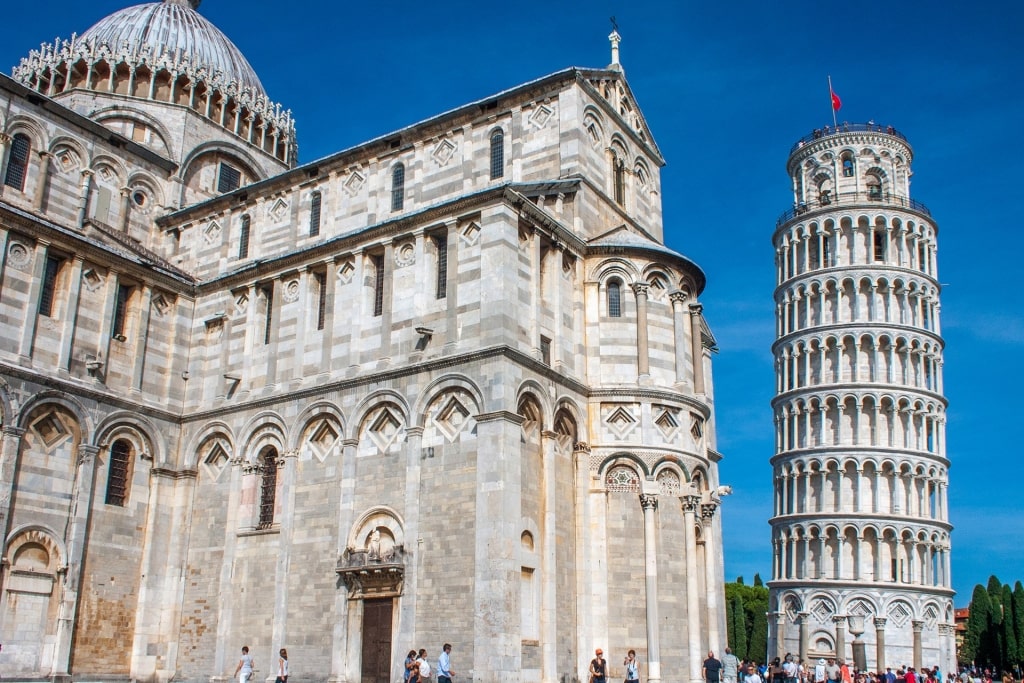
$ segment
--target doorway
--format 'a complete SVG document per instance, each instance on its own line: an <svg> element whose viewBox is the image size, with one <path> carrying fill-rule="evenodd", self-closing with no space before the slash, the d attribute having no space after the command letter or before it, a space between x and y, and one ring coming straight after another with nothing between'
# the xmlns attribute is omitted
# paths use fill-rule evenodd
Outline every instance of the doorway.
<svg viewBox="0 0 1024 683"><path fill-rule="evenodd" d="M361 683L390 683L391 671L393 599L380 599L364 600L363 605Z"/></svg>

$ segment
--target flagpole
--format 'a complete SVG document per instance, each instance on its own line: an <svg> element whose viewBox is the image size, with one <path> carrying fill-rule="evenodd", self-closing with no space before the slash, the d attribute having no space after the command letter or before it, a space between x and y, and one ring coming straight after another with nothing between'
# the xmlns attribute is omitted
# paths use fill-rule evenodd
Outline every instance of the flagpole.
<svg viewBox="0 0 1024 683"><path fill-rule="evenodd" d="M836 105L833 93L833 89L831 89L831 73L828 76L828 107L833 113L833 128L839 128L839 124L836 120Z"/></svg>

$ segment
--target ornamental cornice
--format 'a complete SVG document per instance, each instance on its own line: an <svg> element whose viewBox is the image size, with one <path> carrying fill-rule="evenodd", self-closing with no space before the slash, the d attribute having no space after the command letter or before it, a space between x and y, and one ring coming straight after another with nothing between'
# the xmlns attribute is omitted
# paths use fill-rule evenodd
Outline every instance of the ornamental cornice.
<svg viewBox="0 0 1024 683"><path fill-rule="evenodd" d="M871 397L878 401L885 397L890 397L897 401L904 399L912 402L919 401L939 404L942 408L942 412L933 413L926 410L917 411L910 409L902 410L898 412L941 416L948 406L948 400L941 394L920 388L881 382L837 383L819 384L804 388L790 390L776 395L771 401L772 410L786 407L793 402L799 400L807 401L817 399L820 403L832 398L838 399L852 396L858 399L858 408L864 408L863 399Z"/></svg>
<svg viewBox="0 0 1024 683"><path fill-rule="evenodd" d="M792 276L778 283L774 291L777 303L779 294L797 285L818 284L829 281L860 280L873 277L877 279L886 278L892 280L894 275L899 275L908 280L924 282L941 291L941 286L937 279L921 270L907 266L879 264L849 264L841 266L808 270Z"/></svg>
<svg viewBox="0 0 1024 683"><path fill-rule="evenodd" d="M951 599L956 592L951 588L946 588L888 581L869 581L865 579L831 579L808 578L804 579L773 579L766 582L771 593L784 591L793 593L802 598L811 597L824 590L834 594L838 591L849 591L853 594L869 593L893 597L899 595L914 601L923 601L936 598Z"/></svg>
<svg viewBox="0 0 1024 683"><path fill-rule="evenodd" d="M839 341L848 336L852 335L860 337L868 335L876 339L883 335L898 337L904 335L909 335L919 339L928 340L938 345L939 349L944 351L945 343L943 337L932 331L921 327L882 321L875 322L867 321L856 322L843 324L814 325L778 336L772 345L773 356L777 354L783 345L795 343L799 341L815 341L822 342L827 338L833 336L840 337Z"/></svg>
<svg viewBox="0 0 1024 683"><path fill-rule="evenodd" d="M794 209L787 210L776 220L776 227L772 236L772 245L778 245L778 240L794 227L807 222L821 221L831 218L837 222L856 213L894 217L926 224L938 235L939 229L936 220L925 206L908 197L889 195L881 200L871 199L867 193L841 193L834 201L828 204L815 203L806 205L798 212Z"/></svg>
<svg viewBox="0 0 1024 683"><path fill-rule="evenodd" d="M787 162L787 170L790 175L809 158L814 157L824 152L837 152L846 147L861 145L870 145L879 146L901 153L907 157L907 165L911 163L913 155L913 149L906 140L887 132L880 126L878 131L860 130L843 130L843 123L818 138L796 147L791 153Z"/></svg>
<svg viewBox="0 0 1024 683"><path fill-rule="evenodd" d="M874 446L856 446L839 444L834 446L817 446L798 449L792 449L773 455L770 459L771 466L807 461L823 462L833 460L844 462L849 460L862 461L876 461L895 460L902 463L937 465L949 468L951 462L945 457L925 451L913 451L900 447Z"/></svg>
<svg viewBox="0 0 1024 683"><path fill-rule="evenodd" d="M909 516L889 515L881 515L877 513L858 514L849 512L832 513L828 512L809 512L774 516L770 518L769 523L773 531L792 531L795 527L818 528L836 527L842 529L853 526L861 536L868 527L877 530L892 527L902 532L911 531L914 535L913 543L933 547L938 550L949 549L949 538L936 541L927 540L921 541L916 539L917 534L942 532L947 535L954 529L950 523L937 520Z"/></svg>

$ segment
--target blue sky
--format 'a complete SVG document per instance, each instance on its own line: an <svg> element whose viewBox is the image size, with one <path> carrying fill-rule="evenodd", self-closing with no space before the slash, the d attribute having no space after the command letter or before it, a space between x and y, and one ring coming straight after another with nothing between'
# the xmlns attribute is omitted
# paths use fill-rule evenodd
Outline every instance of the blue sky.
<svg viewBox="0 0 1024 683"><path fill-rule="evenodd" d="M793 200L784 164L793 141L831 120L826 75L844 101L839 120L891 124L907 135L916 152L911 194L930 208L939 226L939 280L944 284L941 318L946 347L944 374L948 400L947 449L951 462L950 509L954 530L952 564L957 605L968 603L972 587L994 573L1005 582L1024 578L1020 560L1024 506L1016 478L1024 473L1014 425L1021 406L1010 398L1024 376L1024 308L1016 298L1019 239L1001 236L1021 228L1012 211L1020 205L1024 55L1018 35L1024 26L1024 4L1017 2L950 2L826 3L795 0L780 2L631 2L543 3L434 2L340 3L323 0L297 0L285 6L264 0L206 0L199 10L225 32L250 60L271 97L292 109L298 125L301 160L308 161L568 66L603 67L609 62L609 16L616 15L623 38L621 58L631 87L668 164L662 171L666 242L701 265L709 277L702 301L721 348L714 367L722 480L735 488L724 507L726 578L771 574L768 518L771 514L773 427L769 402L775 389L772 366L774 264L770 239L777 217ZM4 8L5 38L0 45L0 68L6 72L39 43L85 30L100 18L132 3L128 0L52 0L42 5L17 1Z"/></svg>

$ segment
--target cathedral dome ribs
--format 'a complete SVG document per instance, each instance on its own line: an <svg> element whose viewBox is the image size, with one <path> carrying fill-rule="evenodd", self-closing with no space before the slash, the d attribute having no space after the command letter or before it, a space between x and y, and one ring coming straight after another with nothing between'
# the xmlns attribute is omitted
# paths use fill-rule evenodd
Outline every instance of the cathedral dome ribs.
<svg viewBox="0 0 1024 683"><path fill-rule="evenodd" d="M168 0L129 7L105 17L82 34L40 46L11 71L15 79L46 96L57 98L78 89L186 107L198 113L245 141L286 163L294 163L296 152L294 123L290 112L270 100L252 66L228 37L196 11L198 0Z"/></svg>

